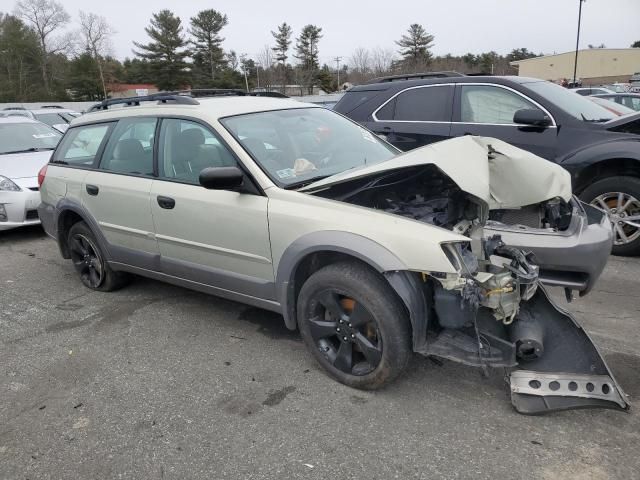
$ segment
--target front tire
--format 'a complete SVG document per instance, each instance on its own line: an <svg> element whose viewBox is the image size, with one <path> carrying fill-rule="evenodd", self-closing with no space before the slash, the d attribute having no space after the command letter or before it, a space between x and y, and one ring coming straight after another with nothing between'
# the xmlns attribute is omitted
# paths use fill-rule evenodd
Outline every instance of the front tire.
<svg viewBox="0 0 640 480"><path fill-rule="evenodd" d="M595 182L583 191L580 196L581 200L604 211L607 215L611 223L614 236L614 244L612 250L613 255L630 256L640 255L640 179L627 176L617 176L603 179Z"/></svg>
<svg viewBox="0 0 640 480"><path fill-rule="evenodd" d="M333 378L348 386L361 389L377 389L391 382L403 372L411 355L411 335L410 324L405 308L388 284L378 273L365 266L355 262L343 262L329 265L312 274L303 285L298 297L297 310L298 325L303 339L317 361Z"/></svg>
<svg viewBox="0 0 640 480"><path fill-rule="evenodd" d="M102 251L93 233L86 223L81 221L74 224L69 230L67 242L74 267L84 285L92 290L101 291L113 291L123 286L126 282L127 278L126 274L113 271L109 266Z"/></svg>

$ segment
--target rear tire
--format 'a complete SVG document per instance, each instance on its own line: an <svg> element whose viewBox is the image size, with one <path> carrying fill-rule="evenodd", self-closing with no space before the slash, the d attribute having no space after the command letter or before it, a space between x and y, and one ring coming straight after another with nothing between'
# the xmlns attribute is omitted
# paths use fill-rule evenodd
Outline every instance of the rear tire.
<svg viewBox="0 0 640 480"><path fill-rule="evenodd" d="M109 266L107 262L104 254L100 248L94 234L85 222L80 221L76 223L69 229L67 242L74 267L78 273L83 284L90 289L98 291L112 291L122 287L127 283L129 277L125 273L113 271Z"/></svg>
<svg viewBox="0 0 640 480"><path fill-rule="evenodd" d="M403 372L412 353L410 323L405 308L383 277L369 268L356 262L343 262L326 266L311 275L301 288L297 305L297 319L302 338L318 362L333 378L348 386L361 389L377 389L391 382Z"/></svg>
<svg viewBox="0 0 640 480"><path fill-rule="evenodd" d="M613 255L628 256L640 255L640 178L625 176L607 177L595 182L583 191L580 195L581 200L594 206L606 212L611 222L614 235L614 244L612 250Z"/></svg>

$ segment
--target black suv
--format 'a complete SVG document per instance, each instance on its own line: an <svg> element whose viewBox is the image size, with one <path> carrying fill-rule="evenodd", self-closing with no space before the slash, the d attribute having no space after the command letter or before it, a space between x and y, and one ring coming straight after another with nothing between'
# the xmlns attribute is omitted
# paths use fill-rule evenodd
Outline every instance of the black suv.
<svg viewBox="0 0 640 480"><path fill-rule="evenodd" d="M571 173L575 193L583 200L607 212L615 234L613 253L623 255L640 255L640 114L621 117L567 89L549 82L526 77L468 76L448 72L442 75L424 75L382 78L368 84L352 87L336 105L334 110L360 123L402 150L409 150L452 137L464 135L478 135L498 138L562 165Z"/></svg>

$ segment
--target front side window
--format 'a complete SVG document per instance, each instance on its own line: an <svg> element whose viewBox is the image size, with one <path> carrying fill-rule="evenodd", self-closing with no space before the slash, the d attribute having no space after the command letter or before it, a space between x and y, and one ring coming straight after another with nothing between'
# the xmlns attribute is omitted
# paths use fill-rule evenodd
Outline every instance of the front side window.
<svg viewBox="0 0 640 480"><path fill-rule="evenodd" d="M537 109L535 105L514 92L499 87L480 85L476 86L461 86L461 122L474 123L501 124L514 124L513 119L516 112L521 109Z"/></svg>
<svg viewBox="0 0 640 480"><path fill-rule="evenodd" d="M99 124L97 125L87 125L74 128L67 131L52 161L58 163L90 167L93 166L96 155L110 127L110 124Z"/></svg>
<svg viewBox="0 0 640 480"><path fill-rule="evenodd" d="M198 123L182 119L163 119L160 132L159 155L159 177L190 183L199 184L199 173L204 169L210 167L236 166L237 162L225 145L220 142L215 134L209 129Z"/></svg>
<svg viewBox="0 0 640 480"><path fill-rule="evenodd" d="M221 119L222 123L241 145L248 152L275 183L284 186L300 185L348 170L382 162L395 156L398 152L395 148L383 142L370 132L338 114L323 108L297 108L240 115Z"/></svg>
<svg viewBox="0 0 640 480"><path fill-rule="evenodd" d="M112 133L104 151L100 164L100 169L107 170L114 172L141 175L153 175L153 147L155 128L158 119L152 118L129 118L120 120Z"/></svg>
<svg viewBox="0 0 640 480"><path fill-rule="evenodd" d="M29 122L24 122L6 123L2 122L0 125L0 154L19 153L28 151L49 150L53 150L59 142L61 137L60 133L45 125Z"/></svg>

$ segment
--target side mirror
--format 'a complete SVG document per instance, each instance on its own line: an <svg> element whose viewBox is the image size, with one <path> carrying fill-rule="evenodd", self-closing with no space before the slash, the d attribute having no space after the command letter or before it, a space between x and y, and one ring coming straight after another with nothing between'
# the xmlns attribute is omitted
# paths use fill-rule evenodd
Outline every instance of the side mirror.
<svg viewBox="0 0 640 480"><path fill-rule="evenodd" d="M513 122L517 124L528 125L540 127L545 127L551 125L551 120L549 116L545 114L542 110L536 109L521 109L516 111L514 115Z"/></svg>
<svg viewBox="0 0 640 480"><path fill-rule="evenodd" d="M214 190L234 190L242 186L244 178L244 173L238 167L233 166L229 167L209 167L202 170L199 175L199 182L204 188Z"/></svg>

